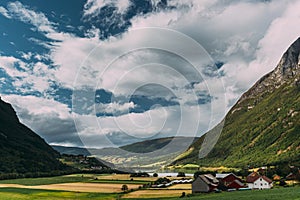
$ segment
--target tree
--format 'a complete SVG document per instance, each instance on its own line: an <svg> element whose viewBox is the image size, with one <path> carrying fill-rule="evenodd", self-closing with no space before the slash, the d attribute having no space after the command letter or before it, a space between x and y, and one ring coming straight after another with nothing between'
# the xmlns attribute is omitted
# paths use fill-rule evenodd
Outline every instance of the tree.
<svg viewBox="0 0 300 200"><path fill-rule="evenodd" d="M182 198L186 196L186 193L184 192L181 193L183 194L179 197Z"/></svg>
<svg viewBox="0 0 300 200"><path fill-rule="evenodd" d="M279 185L280 186L284 186L288 184L284 181L284 180L280 180Z"/></svg>
<svg viewBox="0 0 300 200"><path fill-rule="evenodd" d="M122 184L121 190L124 192L128 191L128 186L124 184L123 186Z"/></svg>
<svg viewBox="0 0 300 200"><path fill-rule="evenodd" d="M185 173L183 172L178 172L177 177L185 177Z"/></svg>
<svg viewBox="0 0 300 200"><path fill-rule="evenodd" d="M153 177L158 177L158 175L159 174L155 173L154 172Z"/></svg>

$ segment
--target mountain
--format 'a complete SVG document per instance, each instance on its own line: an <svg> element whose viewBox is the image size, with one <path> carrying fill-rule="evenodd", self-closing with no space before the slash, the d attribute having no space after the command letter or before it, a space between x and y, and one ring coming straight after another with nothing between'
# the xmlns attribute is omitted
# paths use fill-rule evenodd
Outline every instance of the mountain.
<svg viewBox="0 0 300 200"><path fill-rule="evenodd" d="M250 165L254 166L271 165L286 163L300 163L300 63L300 37L287 49L276 68L256 82L253 87L246 92L242 96L228 113L222 122L203 136L196 142L185 152L174 161L173 164L194 163L209 166L221 166L242 167ZM209 153L205 157L200 159L201 155L206 155L201 146L209 146L215 140L216 144ZM216 133L218 130L222 131L220 137ZM205 137L211 138L209 141Z"/></svg>
<svg viewBox="0 0 300 200"><path fill-rule="evenodd" d="M11 105L1 100L0 97L0 150L1 154L0 159L0 175L9 173L20 174L24 174L36 176L39 174L53 174L55 170L56 172L61 171L69 169L59 161L59 153L54 150L40 137L27 127L20 122L14 110Z"/></svg>
<svg viewBox="0 0 300 200"><path fill-rule="evenodd" d="M139 153L148 153L162 148L169 144L169 143L173 141L173 142L176 141L176 144L173 145L179 146L186 147L186 143L190 142L192 139L193 143L195 140L199 138L181 137L168 137L166 138L161 138L149 140L147 140L120 147L122 149L130 152Z"/></svg>
<svg viewBox="0 0 300 200"><path fill-rule="evenodd" d="M56 145L51 145L52 148L57 151L61 153L62 154L75 155L79 155L90 156L91 154L89 150L90 149L79 147L68 147ZM97 149L92 149L95 150ZM91 148L90 150L92 150Z"/></svg>
<svg viewBox="0 0 300 200"><path fill-rule="evenodd" d="M121 148L106 148L100 149L71 147L53 146L53 148L63 154L86 155L90 155L95 156L110 163L114 163L115 166L120 168L141 169L152 169L161 166L161 164L168 164L177 156L181 153L193 142L199 138L183 137L169 137L167 138L163 138L148 140L143 141L120 147Z"/></svg>

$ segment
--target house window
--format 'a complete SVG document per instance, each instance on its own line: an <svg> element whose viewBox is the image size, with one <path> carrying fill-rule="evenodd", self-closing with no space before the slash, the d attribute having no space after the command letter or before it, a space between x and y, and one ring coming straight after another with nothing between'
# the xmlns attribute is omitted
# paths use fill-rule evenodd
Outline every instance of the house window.
<svg viewBox="0 0 300 200"><path fill-rule="evenodd" d="M267 183L264 184L267 185Z"/></svg>
<svg viewBox="0 0 300 200"><path fill-rule="evenodd" d="M256 182L255 185L257 185Z"/></svg>
<svg viewBox="0 0 300 200"><path fill-rule="evenodd" d="M263 186L262 182L261 185L262 186Z"/></svg>

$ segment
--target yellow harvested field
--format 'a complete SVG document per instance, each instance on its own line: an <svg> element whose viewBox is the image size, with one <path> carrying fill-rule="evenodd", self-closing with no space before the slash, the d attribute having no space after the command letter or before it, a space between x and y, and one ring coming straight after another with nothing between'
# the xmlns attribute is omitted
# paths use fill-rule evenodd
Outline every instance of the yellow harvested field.
<svg viewBox="0 0 300 200"><path fill-rule="evenodd" d="M115 193L122 192L121 188L123 184L117 184L97 183L64 183L62 184L53 184L47 185L29 186L14 184L0 184L0 187L8 187L21 188L40 189L57 190L61 190L79 192L88 192L109 193ZM129 190L132 189L137 189L137 188L142 185L134 184L127 184Z"/></svg>
<svg viewBox="0 0 300 200"><path fill-rule="evenodd" d="M19 188L25 187L27 186L16 184L0 184L0 188L4 188L8 187Z"/></svg>
<svg viewBox="0 0 300 200"><path fill-rule="evenodd" d="M164 189L154 190L150 189L148 190L140 190L129 193L124 195L123 197L126 198L155 198L172 197L180 197L184 191L186 195L191 193L191 190L162 190Z"/></svg>
<svg viewBox="0 0 300 200"><path fill-rule="evenodd" d="M191 190L192 188L191 189L191 184L178 184L168 187L168 189L184 189Z"/></svg>

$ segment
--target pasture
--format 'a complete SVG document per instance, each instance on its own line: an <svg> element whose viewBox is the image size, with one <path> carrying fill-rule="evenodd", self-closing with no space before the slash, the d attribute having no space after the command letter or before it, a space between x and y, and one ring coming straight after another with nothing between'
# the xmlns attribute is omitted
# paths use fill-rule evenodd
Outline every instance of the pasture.
<svg viewBox="0 0 300 200"><path fill-rule="evenodd" d="M33 189L37 189L56 190L70 191L77 192L85 192L106 193L120 193L122 192L121 188L123 184L111 183L83 183L77 182L79 183L69 183L55 184L43 185L27 186L16 184L0 184L0 188L16 188ZM128 190L134 189L138 189L141 185L133 184L128 184Z"/></svg>
<svg viewBox="0 0 300 200"><path fill-rule="evenodd" d="M117 199L118 195L119 194L114 194L92 193L73 192L67 191L59 191L47 190L35 189L13 188L0 188L0 200L41 200L39 199L46 200L69 200L73 199L84 200L88 200L92 199L99 200L110 200Z"/></svg>
<svg viewBox="0 0 300 200"><path fill-rule="evenodd" d="M237 200L241 199L246 200L250 200L254 199L261 200L300 200L300 187L298 186L284 188L282 187L269 190L245 191L226 192L205 194L191 195L191 184L179 184L171 186L167 188L149 188L143 189L141 186L157 179L153 177L136 177L132 178L127 174L100 175L82 174L73 174L75 175L60 176L56 177L24 179L4 180L0 181L0 200L4 200L9 199L13 200L26 199L41 199L45 200L52 199L80 199L99 199L103 200L118 199L126 199L130 200L139 199L145 200L156 199L165 199L174 200L179 198L183 192L190 197L184 197L193 200L201 199L210 200ZM128 186L128 192L124 193L121 188L124 183ZM177 177L170 177L170 179L177 179Z"/></svg>

